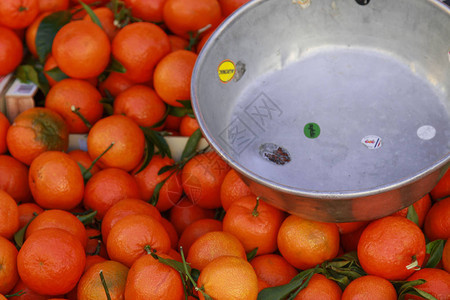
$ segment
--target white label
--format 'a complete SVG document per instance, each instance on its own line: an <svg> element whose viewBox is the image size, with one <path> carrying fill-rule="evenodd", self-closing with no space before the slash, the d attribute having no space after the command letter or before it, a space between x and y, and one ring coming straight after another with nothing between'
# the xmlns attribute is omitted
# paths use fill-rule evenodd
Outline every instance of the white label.
<svg viewBox="0 0 450 300"><path fill-rule="evenodd" d="M423 140L429 140L433 138L436 134L436 130L433 126L429 125L425 125L418 128L417 133L418 137Z"/></svg>
<svg viewBox="0 0 450 300"><path fill-rule="evenodd" d="M373 135L367 135L369 136L365 136L361 141L361 143L367 147L369 149L377 149L381 147L382 146L381 139L379 136Z"/></svg>

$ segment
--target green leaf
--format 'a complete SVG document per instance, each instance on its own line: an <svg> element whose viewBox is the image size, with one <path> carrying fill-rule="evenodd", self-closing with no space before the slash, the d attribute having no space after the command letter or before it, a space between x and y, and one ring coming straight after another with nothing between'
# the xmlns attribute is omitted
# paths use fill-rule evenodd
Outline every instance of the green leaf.
<svg viewBox="0 0 450 300"><path fill-rule="evenodd" d="M411 220L412 221L418 226L419 226L419 218L415 209L413 205L411 205L408 207L407 214L407 219Z"/></svg>
<svg viewBox="0 0 450 300"><path fill-rule="evenodd" d="M113 57L112 56L110 63L106 69L106 70L104 71L109 72L126 73L126 69L118 60Z"/></svg>
<svg viewBox="0 0 450 300"><path fill-rule="evenodd" d="M97 213L97 211L96 211L89 210L82 214L77 214L76 217L85 225L87 225L92 224Z"/></svg>
<svg viewBox="0 0 450 300"><path fill-rule="evenodd" d="M146 138L145 140L146 144L143 162L141 166L134 174L135 175L139 173L147 167L153 157L154 153L154 148L155 148L153 144L150 140Z"/></svg>
<svg viewBox="0 0 450 300"><path fill-rule="evenodd" d="M39 58L40 62L44 63L47 57L51 52L53 41L56 34L64 25L70 22L72 15L68 10L61 11L55 12L43 18L38 28L36 35L35 41L37 53Z"/></svg>
<svg viewBox="0 0 450 300"><path fill-rule="evenodd" d="M258 295L258 300L267 300L282 299L286 299L291 293L295 293L298 289L302 287L302 285L307 279L312 277L312 275L318 270L314 269L308 269L303 271L298 274L288 283L284 285L274 287L266 288L260 291Z"/></svg>
<svg viewBox="0 0 450 300"><path fill-rule="evenodd" d="M93 22L101 28L103 29L102 25L99 19L93 11L88 5L83 2L79 0L78 2L79 2L90 17Z"/></svg>
<svg viewBox="0 0 450 300"><path fill-rule="evenodd" d="M39 85L38 73L34 66L30 65L21 65L16 68L15 73L16 78L18 78L21 82L26 83L32 82L33 83L37 85Z"/></svg>
<svg viewBox="0 0 450 300"><path fill-rule="evenodd" d="M440 261L442 257L445 244L446 240L439 239L434 241L430 242L426 245L426 253L430 255L427 262L425 266L425 268L435 268Z"/></svg>
<svg viewBox="0 0 450 300"><path fill-rule="evenodd" d="M183 274L185 271L183 263L172 259L161 258L161 257L152 252L150 255L151 255L160 262L164 264L173 268L179 272ZM192 271L191 270L191 268L188 264L187 267L188 272Z"/></svg>
<svg viewBox="0 0 450 300"><path fill-rule="evenodd" d="M167 155L170 158L172 158L171 152L166 140L164 138L161 134L160 132L151 129L146 127L140 127L143 131L145 136L148 140L152 142L153 145L157 147L159 151L161 156L164 157Z"/></svg>
<svg viewBox="0 0 450 300"><path fill-rule="evenodd" d="M34 219L37 215L36 213L33 213L33 217L19 230L14 234L14 240L16 244L16 246L20 249L23 245L25 238L25 234L27 229L29 225Z"/></svg>
<svg viewBox="0 0 450 300"><path fill-rule="evenodd" d="M168 172L168 171L176 169L178 167L175 165L167 165L163 167L158 171L158 175L162 175L164 173Z"/></svg>
<svg viewBox="0 0 450 300"><path fill-rule="evenodd" d="M181 160L183 160L192 156L195 155L196 151L196 149L201 138L202 138L202 134L200 130L201 129L197 129L189 138L186 144L181 156Z"/></svg>
<svg viewBox="0 0 450 300"><path fill-rule="evenodd" d="M416 286L420 285L426 282L425 280L421 279L413 281L391 281L391 282L394 286L397 292L399 300L405 299L405 296L410 295L414 295L422 297L425 299L433 300L437 300L436 298L429 294L417 288Z"/></svg>
<svg viewBox="0 0 450 300"><path fill-rule="evenodd" d="M254 249L250 251L246 254L247 260L248 261L250 262L256 255L258 250L258 247L254 248Z"/></svg>
<svg viewBox="0 0 450 300"><path fill-rule="evenodd" d="M83 178L85 183L92 177L92 173L88 170L82 165L78 162L77 163L80 169L83 176Z"/></svg>
<svg viewBox="0 0 450 300"><path fill-rule="evenodd" d="M156 206L158 202L159 198L159 194L161 189L164 184L168 179L171 176L167 177L167 178L160 182L156 185L151 198L149 202L151 204L154 206Z"/></svg>
<svg viewBox="0 0 450 300"><path fill-rule="evenodd" d="M59 67L56 67L51 69L43 72L47 73L52 79L53 79L58 82L64 79L66 79L70 77L62 71Z"/></svg>
<svg viewBox="0 0 450 300"><path fill-rule="evenodd" d="M173 116L180 117L184 117L182 116L188 115L192 117L195 117L193 112L191 100L178 100L176 101L183 105L182 106L182 107L169 106L169 114Z"/></svg>

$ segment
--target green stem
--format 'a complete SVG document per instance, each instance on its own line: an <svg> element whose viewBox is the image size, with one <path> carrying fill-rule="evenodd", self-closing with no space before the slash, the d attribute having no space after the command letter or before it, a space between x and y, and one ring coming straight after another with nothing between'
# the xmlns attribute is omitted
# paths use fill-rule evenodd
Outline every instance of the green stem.
<svg viewBox="0 0 450 300"><path fill-rule="evenodd" d="M201 292L203 296L207 299L211 299L211 297L205 292L203 287L198 287L196 282L195 281L192 277L190 273L187 268L187 264L185 258L183 248L184 247L180 246L180 254L182 259L182 263L184 268L185 273L189 279L194 288L197 292Z"/></svg>
<svg viewBox="0 0 450 300"><path fill-rule="evenodd" d="M150 245L146 245L145 244L144 249L149 256L150 254L151 256L152 252Z"/></svg>
<svg viewBox="0 0 450 300"><path fill-rule="evenodd" d="M256 204L252 212L252 216L257 217L259 216L259 211L258 213L257 209L259 205L259 200L260 198L259 195L256 199Z"/></svg>
<svg viewBox="0 0 450 300"><path fill-rule="evenodd" d="M104 154L106 154L106 152L110 150L115 143L113 141L107 148L104 152L103 152L96 158L94 160L89 167L89 168L86 169L83 173L83 177L87 174Z"/></svg>
<svg viewBox="0 0 450 300"><path fill-rule="evenodd" d="M26 291L20 290L19 291L13 294L5 295L5 298L15 297L19 297L26 294Z"/></svg>
<svg viewBox="0 0 450 300"><path fill-rule="evenodd" d="M103 275L103 271L100 271L99 273L102 284L106 294L107 299L110 300L111 300L111 296L110 296L106 281Z"/></svg>
<svg viewBox="0 0 450 300"><path fill-rule="evenodd" d="M79 110L81 109L79 108L78 108L73 105L71 107L71 111L77 115L83 122L88 128L91 128L92 126L88 120L81 114Z"/></svg>

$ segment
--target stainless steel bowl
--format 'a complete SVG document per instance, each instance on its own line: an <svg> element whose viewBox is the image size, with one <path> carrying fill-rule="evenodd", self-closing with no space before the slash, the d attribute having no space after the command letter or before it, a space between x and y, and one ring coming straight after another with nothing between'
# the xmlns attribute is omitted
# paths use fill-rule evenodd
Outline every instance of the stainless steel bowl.
<svg viewBox="0 0 450 300"><path fill-rule="evenodd" d="M392 213L413 203L429 192L450 164L450 9L438 0L254 0L245 5L221 24L209 39L199 55L192 77L192 97L193 107L204 135L213 148L240 174L253 192L275 206L306 218L323 221L344 222L378 218Z"/></svg>

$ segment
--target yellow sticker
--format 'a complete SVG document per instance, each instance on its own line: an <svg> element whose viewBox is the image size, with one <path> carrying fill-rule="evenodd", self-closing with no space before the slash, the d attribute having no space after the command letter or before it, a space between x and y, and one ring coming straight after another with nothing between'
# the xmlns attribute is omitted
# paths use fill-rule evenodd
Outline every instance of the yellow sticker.
<svg viewBox="0 0 450 300"><path fill-rule="evenodd" d="M230 60L225 60L221 62L218 67L218 74L219 78L223 83L227 83L228 82L234 77L235 73L235 67L234 63Z"/></svg>

